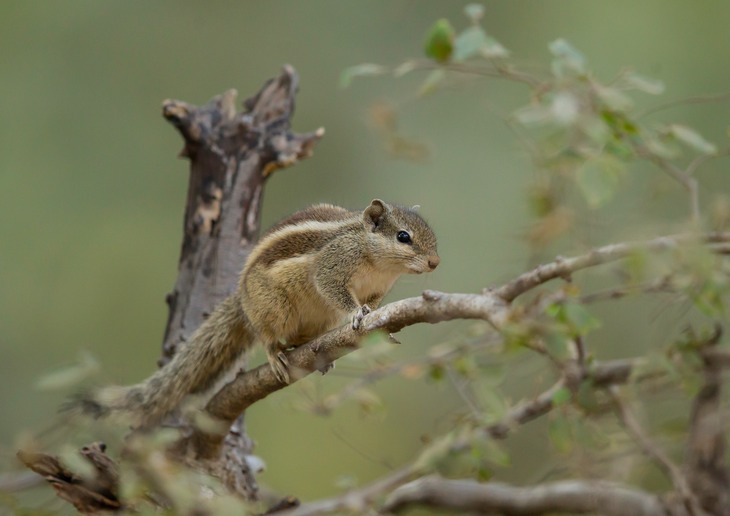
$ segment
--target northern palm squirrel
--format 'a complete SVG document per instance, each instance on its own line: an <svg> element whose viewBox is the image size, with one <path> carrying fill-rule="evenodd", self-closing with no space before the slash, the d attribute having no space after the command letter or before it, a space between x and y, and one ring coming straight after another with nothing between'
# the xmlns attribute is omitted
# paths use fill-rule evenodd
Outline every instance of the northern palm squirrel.
<svg viewBox="0 0 730 516"><path fill-rule="evenodd" d="M329 204L318 204L297 212L276 224L264 234L249 255L241 274L237 291L222 302L167 364L142 383L126 387L110 386L85 394L77 403L85 413L98 417L116 413L122 415L134 426L148 427L160 423L166 415L177 409L188 395L207 392L233 367L241 356L258 342L265 346L269 363L280 381L288 383L290 378L285 349L301 345L334 328L349 314L353 328L357 329L364 315L377 306L399 276L406 273L417 274L434 270L439 263L435 233L414 209L390 205L376 198L362 213Z"/></svg>

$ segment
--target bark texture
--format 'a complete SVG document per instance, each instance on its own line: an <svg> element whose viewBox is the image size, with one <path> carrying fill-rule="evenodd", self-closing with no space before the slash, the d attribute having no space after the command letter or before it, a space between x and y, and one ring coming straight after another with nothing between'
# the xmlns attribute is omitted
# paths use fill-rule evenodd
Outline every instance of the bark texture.
<svg viewBox="0 0 730 516"><path fill-rule="evenodd" d="M159 367L167 363L218 303L235 289L239 273L247 255L258 236L263 190L266 181L275 170L293 165L299 160L311 156L314 146L324 133L322 128L307 134L295 134L290 131L299 79L294 69L287 64L278 76L266 82L257 94L244 101L242 111L236 111L236 90L229 90L200 107L176 100L164 100L162 114L183 136L184 146L180 154L191 162L183 226L183 238L176 283L166 298L169 310ZM17 455L29 468L44 476L60 496L85 513L119 510L122 506L117 497L118 477L116 464L107 456L103 445L93 444L83 448L80 453L95 469L98 478L93 482L85 481L66 468L57 457L40 453L21 452ZM181 455L177 459L216 476L231 490L248 500L257 500L257 484L245 458L252 450L252 442L247 436L242 417L237 417L215 455L202 457L196 446L172 447ZM194 433L193 428L182 428L182 436Z"/></svg>

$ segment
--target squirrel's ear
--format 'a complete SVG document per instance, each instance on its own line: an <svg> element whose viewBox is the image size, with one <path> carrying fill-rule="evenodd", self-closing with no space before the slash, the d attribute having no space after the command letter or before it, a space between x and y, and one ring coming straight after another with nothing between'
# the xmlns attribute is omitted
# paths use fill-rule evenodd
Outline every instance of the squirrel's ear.
<svg viewBox="0 0 730 516"><path fill-rule="evenodd" d="M381 220L386 213L387 209L387 205L383 201L379 199L374 199L369 206L365 209L364 214L364 221L375 229L379 224Z"/></svg>

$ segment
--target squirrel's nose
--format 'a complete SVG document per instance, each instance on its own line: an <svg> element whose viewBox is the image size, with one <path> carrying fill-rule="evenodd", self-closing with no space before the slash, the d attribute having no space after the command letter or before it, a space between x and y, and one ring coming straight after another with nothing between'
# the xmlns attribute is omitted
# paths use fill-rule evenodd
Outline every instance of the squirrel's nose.
<svg viewBox="0 0 730 516"><path fill-rule="evenodd" d="M433 270L439 265L440 261L440 260L439 256L435 255L428 257L428 264L431 270Z"/></svg>

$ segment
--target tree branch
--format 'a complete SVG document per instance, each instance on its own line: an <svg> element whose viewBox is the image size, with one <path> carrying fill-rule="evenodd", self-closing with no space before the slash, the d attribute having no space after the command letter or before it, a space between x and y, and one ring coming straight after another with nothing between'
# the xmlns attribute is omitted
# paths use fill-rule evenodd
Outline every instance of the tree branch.
<svg viewBox="0 0 730 516"><path fill-rule="evenodd" d="M529 487L518 487L496 482L481 483L471 480L450 480L435 476L420 478L398 488L387 499L381 511L395 513L419 506L424 506L429 508L480 514L534 515L558 512L565 513L596 513L619 516L631 515L640 516L665 516L668 510L657 496L617 484L605 482L574 480L548 483Z"/></svg>
<svg viewBox="0 0 730 516"><path fill-rule="evenodd" d="M290 351L287 356L293 372L292 383L357 349L359 341L364 334L377 330L395 333L408 326L421 322L434 323L457 319L479 319L487 321L498 330L512 320L511 301L521 294L557 277L565 277L582 269L624 258L638 250L657 252L695 241L713 243L730 241L730 233L710 233L702 235L687 234L661 237L642 242L613 244L596 249L586 254L570 258L561 258L525 273L495 289L489 289L481 294L444 293L426 290L421 296L394 302L380 308L365 317L360 332L345 326L335 329L307 344ZM240 373L235 379L220 390L207 404L206 409L211 416L228 424L252 404L285 387L275 376L267 363L255 369ZM222 436L209 434L196 429L183 446L193 445L204 458L216 456Z"/></svg>
<svg viewBox="0 0 730 516"><path fill-rule="evenodd" d="M693 402L690 419L690 428L684 467L690 486L701 502L703 508L713 515L730 516L730 475L726 463L726 441L725 436L726 426L721 414L720 407L722 386L721 369L730 366L730 354L726 351L717 350L716 346L720 339L721 332L719 326L714 335L701 347L703 385L695 397Z"/></svg>
<svg viewBox="0 0 730 516"><path fill-rule="evenodd" d="M568 278L573 273L586 268L618 260L626 257L635 251L645 251L656 252L674 248L678 245L693 242L703 242L708 244L730 242L730 233L721 233L695 234L689 233L662 237L640 242L630 242L607 245L593 250L586 254L570 258L560 258L550 263L539 266L531 271L524 273L500 287L491 291L509 303L520 295L542 284L559 277Z"/></svg>
<svg viewBox="0 0 730 516"><path fill-rule="evenodd" d="M119 486L119 475L117 466L105 453L106 446L102 443L93 443L82 448L80 454L89 466L93 474L88 476L83 476L66 467L57 457L41 453L26 451L19 451L17 455L20 461L27 467L45 479L54 489L59 497L69 502L80 512L86 514L94 514L107 511L117 511L123 508L118 494Z"/></svg>
<svg viewBox="0 0 730 516"><path fill-rule="evenodd" d="M163 103L163 116L179 130L185 142L181 155L190 159L190 175L183 227L184 233L176 285L167 298L170 312L164 338L162 364L169 360L221 300L228 296L235 287L243 263L258 236L261 201L265 182L275 170L290 166L311 155L314 146L324 134L322 127L312 133L296 134L290 131L299 79L292 66L285 65L280 75L267 81L255 96L243 101L244 109L238 112L235 105L236 91L231 89L200 108L181 101L167 100ZM206 455L194 448L184 447L185 457L209 459L206 469L222 480L229 488L249 499L256 499L256 483L247 466L245 455L251 452L252 444L246 433L242 418L234 418L227 426L231 430L219 441L225 450L216 456Z"/></svg>

